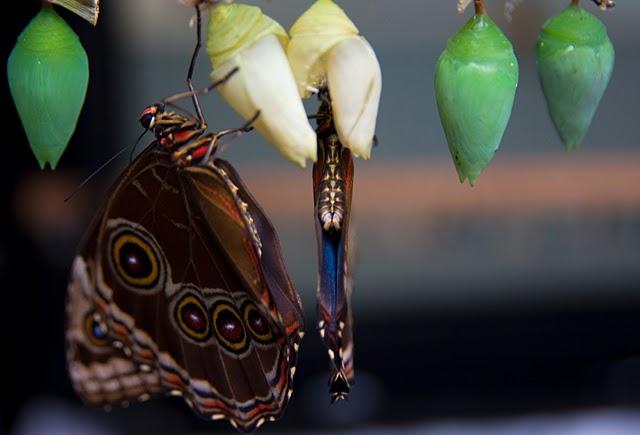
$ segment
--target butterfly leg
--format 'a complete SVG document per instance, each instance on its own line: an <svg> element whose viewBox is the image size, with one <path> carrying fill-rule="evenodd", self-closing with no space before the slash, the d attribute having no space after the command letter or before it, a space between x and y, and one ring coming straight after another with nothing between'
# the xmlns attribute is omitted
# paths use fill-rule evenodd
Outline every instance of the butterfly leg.
<svg viewBox="0 0 640 435"><path fill-rule="evenodd" d="M171 103L182 98L191 97L195 108L198 119L203 126L206 124L202 110L199 102L198 95L207 93L221 84L225 82L238 71L238 67L233 69L221 79L216 81L207 87L195 90L192 81L196 62L202 45L202 13L200 7L200 2L195 3L196 15L196 44L191 59L187 75L187 84L190 91L177 94L173 96L164 99L162 103Z"/></svg>
<svg viewBox="0 0 640 435"><path fill-rule="evenodd" d="M196 45L194 49L188 71L187 79L187 83L198 118L202 124L205 124L204 116L201 109L198 98L192 83L192 79L196 61L202 44L202 33L201 29L202 25L202 21L201 12L199 4L195 4L197 23L196 29L197 37Z"/></svg>
<svg viewBox="0 0 640 435"><path fill-rule="evenodd" d="M246 132L253 130L253 123L257 120L260 115L260 111L257 111L255 115L250 119L242 126L238 128L223 130L215 134L212 140L209 148L203 160L204 162L208 162L213 154L216 148L220 138L230 135L240 135Z"/></svg>
<svg viewBox="0 0 640 435"><path fill-rule="evenodd" d="M181 92L165 98L161 102L165 104L170 104L174 102L185 98L190 97L195 93L197 95L203 95L208 93L219 86L225 83L234 75L239 71L239 67L235 67L228 73L224 76L218 80L210 84L209 86L191 91Z"/></svg>
<svg viewBox="0 0 640 435"><path fill-rule="evenodd" d="M232 129L228 129L205 135L186 144L181 146L178 150L172 153L172 160L183 166L199 163L205 164L210 161L217 148L222 137L241 134L253 130L252 124L259 115L258 111L256 115L241 127Z"/></svg>

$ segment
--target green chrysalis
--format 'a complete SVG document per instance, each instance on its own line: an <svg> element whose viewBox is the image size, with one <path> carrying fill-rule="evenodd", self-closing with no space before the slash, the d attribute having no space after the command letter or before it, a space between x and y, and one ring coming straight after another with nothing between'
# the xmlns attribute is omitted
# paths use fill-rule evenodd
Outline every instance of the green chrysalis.
<svg viewBox="0 0 640 435"><path fill-rule="evenodd" d="M449 40L436 65L435 78L436 99L440 117L452 157L461 182L467 179L472 186L479 175L490 161L498 148L510 116L515 96L519 72L518 63L511 44L489 16L482 14L476 14Z"/></svg>
<svg viewBox="0 0 640 435"><path fill-rule="evenodd" d="M604 24L594 16L577 5L573 5L551 18L543 25L536 47L538 73L550 115L563 143L567 149L577 148L583 140L610 79L613 69L615 53Z"/></svg>
<svg viewBox="0 0 640 435"><path fill-rule="evenodd" d="M51 5L44 3L41 10L31 21L20 35L16 44L9 57L7 71L10 90L31 147L42 169L48 163L55 168L74 131L85 98L89 76L88 59L77 35L57 13Z"/></svg>

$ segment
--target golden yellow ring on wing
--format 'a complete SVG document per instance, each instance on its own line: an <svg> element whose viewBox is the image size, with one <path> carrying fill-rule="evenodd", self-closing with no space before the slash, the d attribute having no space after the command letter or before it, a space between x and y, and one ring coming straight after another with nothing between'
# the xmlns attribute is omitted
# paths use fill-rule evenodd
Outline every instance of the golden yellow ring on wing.
<svg viewBox="0 0 640 435"><path fill-rule="evenodd" d="M193 295L190 294L181 299L176 308L176 318L181 328L186 334L195 339L201 341L205 340L209 334L210 330L210 326L208 320L207 311L199 300ZM182 316L184 307L191 303L194 304L200 312L202 316L202 321L205 322L205 328L203 332L199 332L185 323Z"/></svg>
<svg viewBox="0 0 640 435"><path fill-rule="evenodd" d="M137 235L130 233L125 233L117 237L114 243L112 255L117 270L120 276L126 283L135 287L151 287L158 278L159 273L158 258L149 244ZM145 277L135 277L130 275L125 269L121 261L120 254L121 250L128 242L142 249L150 265L150 271Z"/></svg>

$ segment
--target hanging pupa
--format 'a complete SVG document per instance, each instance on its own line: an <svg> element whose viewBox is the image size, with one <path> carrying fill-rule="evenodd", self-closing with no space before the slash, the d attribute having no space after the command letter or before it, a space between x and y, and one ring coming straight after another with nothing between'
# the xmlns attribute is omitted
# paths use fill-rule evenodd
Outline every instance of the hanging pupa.
<svg viewBox="0 0 640 435"><path fill-rule="evenodd" d="M307 159L316 161L316 135L309 122L294 79L285 51L289 38L286 32L279 23L266 15L258 7L235 3L216 5L210 15L208 28L207 49L213 68L211 75L212 82L219 80L238 67L238 72L218 87L218 91L234 110L246 120L253 118L259 110L260 115L252 125L287 158L301 167L305 167Z"/></svg>
<svg viewBox="0 0 640 435"><path fill-rule="evenodd" d="M604 24L594 16L575 3L551 18L543 25L536 46L537 68L540 81L546 100L549 113L559 135L566 149L575 149L580 145L589 127L610 79L613 70L615 53Z"/></svg>
<svg viewBox="0 0 640 435"><path fill-rule="evenodd" d="M44 3L41 10L31 21L20 35L17 42L8 59L7 72L11 93L31 147L42 169L48 163L55 168L73 133L85 98L89 75L88 58L76 34L58 14L50 4Z"/></svg>
<svg viewBox="0 0 640 435"><path fill-rule="evenodd" d="M440 117L452 157L461 182L467 179L472 186L479 175L493 157L499 146L511 113L518 81L518 63L509 41L488 15L481 11L475 14L448 42L436 65L435 78L436 99Z"/></svg>
<svg viewBox="0 0 640 435"><path fill-rule="evenodd" d="M343 145L365 160L370 158L373 144L382 86L382 75L380 65L373 49L344 11L332 0L318 0L298 18L290 30L291 41L287 47L287 55L301 95L306 98L323 86L327 86L331 97L333 118L338 135Z"/></svg>

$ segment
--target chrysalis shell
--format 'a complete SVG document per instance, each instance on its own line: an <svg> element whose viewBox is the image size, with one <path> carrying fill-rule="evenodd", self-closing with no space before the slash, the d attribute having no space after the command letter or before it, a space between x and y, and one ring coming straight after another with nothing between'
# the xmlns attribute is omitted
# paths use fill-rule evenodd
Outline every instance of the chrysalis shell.
<svg viewBox="0 0 640 435"><path fill-rule="evenodd" d="M253 118L259 111L260 115L252 126L259 132L286 157L303 168L307 159L316 160L317 149L315 132L310 125L296 86L285 52L288 36L282 27L275 21L261 12L260 8L241 4L221 4L212 10L209 20L207 40L207 50L213 66L212 81L219 81L237 67L237 73L216 88L220 94L234 110L246 120Z"/></svg>
<svg viewBox="0 0 640 435"><path fill-rule="evenodd" d="M283 27L277 22L263 13L259 7L240 4L230 4L220 4L213 9L210 16L208 28L207 50L214 69L223 64L231 58L267 35L274 34L285 49L290 39Z"/></svg>
<svg viewBox="0 0 640 435"><path fill-rule="evenodd" d="M566 149L574 149L580 145L589 127L612 74L615 55L613 45L608 37L605 25L593 15L578 6L571 6L551 18L543 25L536 47L537 64L539 77L551 118Z"/></svg>
<svg viewBox="0 0 640 435"><path fill-rule="evenodd" d="M320 86L326 78L324 65L322 65L322 57L336 44L345 39L355 37L359 34L358 29L341 8L331 0L317 0L312 6L299 17L290 30L291 40L287 48L287 54L301 97L306 98L310 96L312 88Z"/></svg>
<svg viewBox="0 0 640 435"><path fill-rule="evenodd" d="M14 48L9 57L7 71L11 93L31 147L42 169L48 163L55 168L74 131L85 97L89 78L88 58L76 34L49 4L44 3L41 9L20 35Z"/></svg>
<svg viewBox="0 0 640 435"><path fill-rule="evenodd" d="M57 4L71 11L94 25L97 24L99 13L99 0L46 0L51 3Z"/></svg>
<svg viewBox="0 0 640 435"><path fill-rule="evenodd" d="M452 157L461 182L467 179L472 186L476 179L493 157L500 143L511 113L518 81L518 63L510 43L488 15L480 14L470 19L448 42L436 65L435 80L435 92L440 117Z"/></svg>

